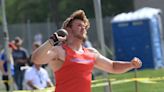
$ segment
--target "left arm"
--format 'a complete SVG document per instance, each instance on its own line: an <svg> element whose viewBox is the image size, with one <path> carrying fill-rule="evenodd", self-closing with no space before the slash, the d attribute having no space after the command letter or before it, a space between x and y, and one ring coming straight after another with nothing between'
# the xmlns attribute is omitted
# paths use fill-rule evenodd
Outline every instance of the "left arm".
<svg viewBox="0 0 164 92"><path fill-rule="evenodd" d="M99 53L97 51L96 56L95 67L96 67L102 70L107 72L112 73L118 74L123 73L135 68L140 68L142 65L142 63L139 58L136 58L136 57L131 60L130 62L124 61L114 61L105 57Z"/></svg>

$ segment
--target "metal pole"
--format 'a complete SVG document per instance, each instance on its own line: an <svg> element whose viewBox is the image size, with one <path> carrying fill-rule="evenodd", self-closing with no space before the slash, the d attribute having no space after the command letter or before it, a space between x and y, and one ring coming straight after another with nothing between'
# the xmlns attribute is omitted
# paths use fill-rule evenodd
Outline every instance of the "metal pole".
<svg viewBox="0 0 164 92"><path fill-rule="evenodd" d="M102 17L101 4L101 0L93 0L94 4L95 15L96 19L96 24L98 36L99 41L101 50L103 55L106 56L106 52L105 47L106 49L105 44L104 37L103 26ZM106 82L110 83L109 84L109 85L105 87L105 92L111 92L111 86L110 81L108 77L108 74L104 72L103 75L104 73L104 77L108 80Z"/></svg>
<svg viewBox="0 0 164 92"><path fill-rule="evenodd" d="M9 78L9 82L10 88L9 92L12 92L13 90L13 79L11 73L11 64L13 64L13 60L11 51L8 46L9 42L9 37L7 25L6 15L5 8L5 0L1 0L2 14L2 22L4 37L4 43L5 41L4 45L5 49L5 54L7 57L7 65Z"/></svg>
<svg viewBox="0 0 164 92"><path fill-rule="evenodd" d="M47 37L49 37L51 33L51 27L50 24L51 26L50 22L50 18L47 18Z"/></svg>
<svg viewBox="0 0 164 92"><path fill-rule="evenodd" d="M135 92L138 92L138 87L137 74L137 69L134 69L135 76L134 76L136 80L135 81Z"/></svg>
<svg viewBox="0 0 164 92"><path fill-rule="evenodd" d="M31 27L30 23L31 23L30 19L28 19L27 22L26 26L27 24L27 29L28 39L27 37L28 43L28 49L31 54L32 50L32 48L31 50L32 46L32 42L31 39L32 41L31 37L32 39L31 34Z"/></svg>

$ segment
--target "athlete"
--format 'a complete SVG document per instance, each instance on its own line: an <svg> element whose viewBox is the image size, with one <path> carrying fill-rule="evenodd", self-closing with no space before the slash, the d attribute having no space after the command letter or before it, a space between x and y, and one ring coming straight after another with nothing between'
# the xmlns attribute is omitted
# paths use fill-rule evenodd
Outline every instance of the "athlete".
<svg viewBox="0 0 164 92"><path fill-rule="evenodd" d="M63 22L63 27L62 25L63 30L65 29L68 34L62 35L57 32L50 36L48 40L42 44L39 48L34 51L32 55L32 61L35 63L40 64L44 64L49 63L50 66L54 72L55 76L56 83L56 87L55 92L91 92L91 79L93 67L99 68L100 69L109 73L113 73L118 74L123 73L135 68L139 68L143 65L140 59L135 57L130 61L114 61L106 57L99 53L96 49L92 48L87 48L83 47L83 43L87 36L87 31L90 26L90 24L83 10L78 10L74 12Z"/></svg>

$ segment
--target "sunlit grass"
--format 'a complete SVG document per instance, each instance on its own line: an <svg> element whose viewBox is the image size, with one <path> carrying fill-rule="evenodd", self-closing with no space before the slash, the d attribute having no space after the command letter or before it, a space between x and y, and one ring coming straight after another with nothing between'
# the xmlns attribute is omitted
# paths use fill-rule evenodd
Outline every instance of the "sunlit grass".
<svg viewBox="0 0 164 92"><path fill-rule="evenodd" d="M143 82L141 79L141 82L132 81L119 83L115 84L112 82L115 82L119 80L133 80L135 76L135 72L136 71L131 71L127 73L121 74L109 74L109 78L114 80L111 80L111 84L112 92L164 92L164 69L155 70L151 69L149 70L140 70L136 72L137 73L137 77L140 79L142 78L150 78L150 80L145 80L143 79ZM104 92L104 87L102 86L98 87L96 87L92 88L92 92ZM102 79L104 77L100 76L99 75L98 79ZM102 83L102 81L98 82L96 83Z"/></svg>

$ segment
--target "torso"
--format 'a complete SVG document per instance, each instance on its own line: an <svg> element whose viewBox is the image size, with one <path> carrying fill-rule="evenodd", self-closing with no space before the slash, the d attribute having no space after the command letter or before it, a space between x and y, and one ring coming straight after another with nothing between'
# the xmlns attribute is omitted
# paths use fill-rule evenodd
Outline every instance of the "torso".
<svg viewBox="0 0 164 92"><path fill-rule="evenodd" d="M62 51L65 51L64 54L58 54L61 56L57 59L61 59L54 62L61 62L63 63L58 63L58 65L61 64L60 67L55 67L58 68L55 72L54 70L55 75L56 85L56 91L54 92L90 92L91 88L90 89L91 83L91 74L95 60L95 54L91 52L85 48L83 48L83 51L85 52L79 52L75 51L66 45L62 47L65 48ZM80 87L83 86L83 88ZM61 49L60 51L61 53ZM62 61L63 60L65 61ZM75 84L77 85L74 85ZM77 90L74 90L75 89Z"/></svg>
<svg viewBox="0 0 164 92"><path fill-rule="evenodd" d="M57 58L55 58L51 61L49 62L49 66L52 67L50 68L54 70L52 71L56 71L60 69L64 63L66 55L66 53L62 46L56 46L51 49L52 51L53 52L58 53L57 57L56 55ZM95 53L96 54L94 50L92 49L88 49L91 53ZM78 52L77 51L77 53L78 53ZM80 53L80 52L79 51L79 53ZM52 54L53 54L54 53L52 53Z"/></svg>
<svg viewBox="0 0 164 92"><path fill-rule="evenodd" d="M56 71L60 69L63 64L65 60L65 55L66 57L65 52L65 50L61 47L63 46L57 46L53 48L52 49L52 53L53 51L58 53L57 57L56 55L57 58L55 58L51 61L49 63L50 68L51 67L52 70L53 68L53 71Z"/></svg>

